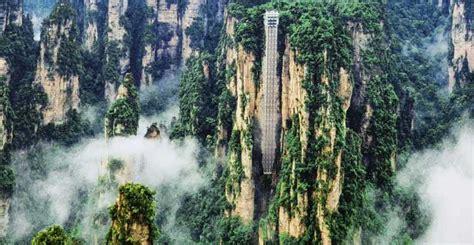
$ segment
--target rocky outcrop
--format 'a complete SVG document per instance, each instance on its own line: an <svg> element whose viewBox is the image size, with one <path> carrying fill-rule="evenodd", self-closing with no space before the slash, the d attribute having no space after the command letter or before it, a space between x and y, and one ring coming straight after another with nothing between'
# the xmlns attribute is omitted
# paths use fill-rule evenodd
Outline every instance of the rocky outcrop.
<svg viewBox="0 0 474 245"><path fill-rule="evenodd" d="M3 81L7 83L9 82L9 66L6 59L2 57L0 57L0 78L1 76Z"/></svg>
<svg viewBox="0 0 474 245"><path fill-rule="evenodd" d="M272 177L265 179L260 161L261 151L258 144L262 136L259 126L263 119L260 114L263 95L260 78L255 75L254 67L259 67L260 59L248 52L235 40L237 19L232 17L226 17L223 55L228 89L237 102L233 118L233 128L230 137L221 126L217 135L219 145L228 138L229 143L216 152L217 156L227 151L226 197L231 205L225 215L232 217L237 217L246 224L259 223L259 243L285 243L281 240L300 241L311 238L319 241L323 244L331 244L332 238L330 223L332 215L338 211L343 185L344 176L342 158L344 150L343 143L352 120L354 120L358 132L362 131L359 118L349 118L352 113L365 116L365 130L370 127L371 117L371 110L367 97L367 93L373 72L365 67L363 54L371 39L361 24L349 23L340 26L347 29L352 36L352 45L346 44L340 48L353 49L353 62L337 63L328 50L322 50L314 55L320 57L317 64L301 62L302 51L293 46L289 36L283 36L284 40L279 44L279 91L278 91L281 133L278 150L279 155L278 170Z"/></svg>
<svg viewBox="0 0 474 245"><path fill-rule="evenodd" d="M9 178L8 174L12 171L5 165L10 163L6 163L2 160L10 158L4 155L9 153L8 147L11 143L12 137L12 131L13 129L10 121L12 116L9 102L8 91L9 76L8 71L8 64L4 58L0 58L0 158L1 156L0 166L2 173L2 186L0 186L0 238L5 237L7 231L9 220L9 211L11 200L11 183L9 183Z"/></svg>
<svg viewBox="0 0 474 245"><path fill-rule="evenodd" d="M201 12L201 6L207 1L203 0L189 0L187 5L186 10L182 18L182 29L183 33L182 34L183 38L182 43L183 43L182 52L182 57L185 61L186 60L190 57L193 51L191 47L191 41L190 37L186 34L186 30L192 25L194 21L198 16L202 16L206 14Z"/></svg>
<svg viewBox="0 0 474 245"><path fill-rule="evenodd" d="M119 188L119 195L115 204L110 210L112 220L112 224L107 239L107 244L117 245L122 244L149 245L153 244L154 233L156 228L154 224L155 208L156 208L154 198L155 192L139 184L127 184Z"/></svg>
<svg viewBox="0 0 474 245"><path fill-rule="evenodd" d="M3 152L11 142L12 138L12 132L13 128L12 128L10 120L12 119L11 110L8 91L8 87L10 80L9 71L9 67L7 61L3 58L0 57L0 117L0 151L3 156Z"/></svg>
<svg viewBox="0 0 474 245"><path fill-rule="evenodd" d="M147 128L147 131L145 135L145 138L149 139L158 140L161 138L161 132L160 128L159 128L157 123L153 123L150 127ZM162 126L161 128L163 128Z"/></svg>
<svg viewBox="0 0 474 245"><path fill-rule="evenodd" d="M191 54L190 40L185 31L193 22L195 18L199 16L201 7L204 2L203 0L190 0L185 3L173 1L161 1L147 0L146 5L152 12L147 21L148 30L146 43L144 53L142 60L142 85L149 85L161 77L164 71L169 69L178 67L182 61L187 60Z"/></svg>
<svg viewBox="0 0 474 245"><path fill-rule="evenodd" d="M117 96L114 100L106 115L104 126L105 136L108 143L116 137L126 137L133 136L137 134L139 116L138 105L138 94L134 85L134 81L131 74L127 74L118 89ZM136 176L136 156L130 155L125 157L119 156L108 155L101 161L99 171L100 175L98 189L98 198L97 202L98 210L95 216L102 217L107 211L107 209L111 202L111 194L117 191L118 186L128 183ZM96 244L104 244L103 237L108 222L108 218L98 218L94 220L97 229L94 233L94 239Z"/></svg>
<svg viewBox="0 0 474 245"><path fill-rule="evenodd" d="M240 217L244 223L248 224L253 221L255 213L255 172L256 164L253 160L253 148L256 144L252 142L254 132L253 131L258 113L258 88L253 79L253 69L255 58L252 54L248 53L240 46L236 46L235 48L229 47L226 52L226 58L225 63L228 69L235 70L235 76L230 78L227 85L233 97L237 98L237 103L233 130L231 138L234 138L236 145L240 145L239 149L229 147L229 153L230 157L229 164L230 179L239 180L226 187L226 196L229 202L233 204L234 208L227 213L229 216ZM236 19L229 17L226 24L227 33L231 39L234 30Z"/></svg>
<svg viewBox="0 0 474 245"><path fill-rule="evenodd" d="M67 112L74 109L78 110L80 101L79 94L79 71L80 67L79 32L76 22L76 16L71 6L65 0L56 6L56 8L50 16L44 22L40 44L40 54L36 72L35 83L42 87L48 98L47 105L41 109L43 116L43 124L53 123L58 124L65 122Z"/></svg>
<svg viewBox="0 0 474 245"><path fill-rule="evenodd" d="M452 2L452 8L451 13L452 17L451 32L451 41L453 49L452 54L451 65L448 70L449 74L449 89L452 90L457 82L462 87L467 81L467 73L471 73L474 72L474 41L473 37L474 23L474 4L468 0L461 0Z"/></svg>
<svg viewBox="0 0 474 245"><path fill-rule="evenodd" d="M116 82L120 81L121 77L129 68L130 61L129 58L129 51L124 42L126 31L121 22L128 8L128 0L109 0L107 8L107 22L106 45L106 60L107 64L106 68L105 95L106 99L110 102L112 102L116 96Z"/></svg>
<svg viewBox="0 0 474 245"><path fill-rule="evenodd" d="M277 200L296 200L288 206L277 204L269 208L269 196L262 198L262 170L258 155L258 142L261 136L258 124L262 119L260 114L263 92L254 77L254 67L257 63L255 56L247 52L239 45L228 45L224 51L226 70L232 70L233 76L228 81L227 88L237 101L233 131L228 148L228 179L232 184L226 185L226 197L233 207L226 214L232 217L238 217L246 224L260 219L267 209L276 216L260 230L260 242L272 240L272 234L286 235L297 239L303 237L308 229L307 225L308 211L317 200L322 199L326 201L317 205L316 216L322 241L326 244L330 243L330 234L326 222L327 214L337 209L342 189L341 155L342 151L336 143L336 137L344 137L345 127L345 116L351 103L352 85L347 67L341 67L337 74L323 74L320 81L328 91L323 92L326 103L317 110L321 120L316 126L311 126L310 113L307 107L308 93L303 84L308 76L307 67L297 62L298 51L293 51L287 37L285 44L285 49L281 58L281 89L278 97L281 97L281 115L280 122L283 141L278 143L283 159L292 153L284 149L290 147L284 139L289 137L290 128L297 128L296 138L299 143L298 158L291 161L282 162L282 168L288 169L284 176L277 172L281 186L274 195ZM304 192L299 191L299 183L304 183L298 176L298 165L304 163L310 142L327 137L329 141L321 150L321 154L329 159L334 159L331 173L322 168L317 169L313 174L322 186L315 190ZM229 16L226 20L226 32L228 41L232 43L237 20ZM332 78L337 78L338 90L334 91L330 90ZM342 117L336 122L332 119L338 111L342 110ZM224 133L220 131L219 135L223 137ZM338 105L335 101L342 101Z"/></svg>
<svg viewBox="0 0 474 245"><path fill-rule="evenodd" d="M103 14L99 10L99 4L102 4L100 0L84 0L85 13L86 19L85 18L84 37L83 42L86 49L91 50L97 42L99 38L99 25L102 23L98 23L100 18L100 14Z"/></svg>
<svg viewBox="0 0 474 245"><path fill-rule="evenodd" d="M217 22L221 23L226 0L211 1L199 0L177 1L161 1L147 0L146 4L151 13L148 17L147 22L147 30L145 33L145 46L142 61L142 80L140 84L145 85L149 85L160 78L166 70L178 68L184 62L189 59L196 50L194 49L190 35L186 31L197 21L203 21L204 25L204 29L202 35L209 31L209 22ZM213 12L214 8L217 12ZM205 42L208 40L201 40Z"/></svg>
<svg viewBox="0 0 474 245"><path fill-rule="evenodd" d="M130 73L125 76L125 77L122 83L119 87L116 98L110 109L108 111L106 115L105 122L105 138L111 138L117 136L128 136L137 134L138 126L139 115L138 94L134 84L134 79Z"/></svg>

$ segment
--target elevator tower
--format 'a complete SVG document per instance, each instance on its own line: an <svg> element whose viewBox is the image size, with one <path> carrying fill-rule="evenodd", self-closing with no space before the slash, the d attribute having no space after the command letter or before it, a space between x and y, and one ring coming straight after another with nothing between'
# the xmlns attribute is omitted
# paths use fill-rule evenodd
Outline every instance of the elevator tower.
<svg viewBox="0 0 474 245"><path fill-rule="evenodd" d="M272 174L275 161L277 142L278 109L278 98L279 86L277 74L278 50L278 34L279 14L276 10L266 11L264 16L265 34L265 54L263 60L263 99L262 148L262 162L264 174Z"/></svg>

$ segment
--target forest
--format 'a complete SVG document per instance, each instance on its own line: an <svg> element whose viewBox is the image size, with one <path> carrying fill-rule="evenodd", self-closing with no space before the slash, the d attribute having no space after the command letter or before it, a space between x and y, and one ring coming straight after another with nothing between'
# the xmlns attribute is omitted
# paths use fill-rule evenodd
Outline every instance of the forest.
<svg viewBox="0 0 474 245"><path fill-rule="evenodd" d="M0 0L0 244L371 244L470 244L474 241L472 215L474 108L474 6L471 0L410 1L406 0L301 0L157 0ZM277 88L274 161L271 174L264 173L262 164L264 156L265 100L268 85ZM268 11L278 14L276 47L269 47ZM272 49L277 51L277 60L271 60L267 54ZM273 71L277 80L268 79Z"/></svg>

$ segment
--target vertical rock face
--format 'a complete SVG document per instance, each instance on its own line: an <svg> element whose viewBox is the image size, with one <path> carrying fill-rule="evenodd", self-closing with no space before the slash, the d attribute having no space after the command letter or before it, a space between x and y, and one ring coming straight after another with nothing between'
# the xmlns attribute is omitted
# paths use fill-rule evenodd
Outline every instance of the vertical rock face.
<svg viewBox="0 0 474 245"><path fill-rule="evenodd" d="M155 192L152 191L146 187L138 184L127 184L120 187L118 198L114 206L113 205L110 212L112 216L112 224L108 234L107 243L115 245L123 244L146 245L151 245L155 236L154 218L156 205L154 199Z"/></svg>
<svg viewBox="0 0 474 245"><path fill-rule="evenodd" d="M201 12L201 6L207 1L203 0L189 0L186 8L184 16L182 18L182 32L183 30L182 37L183 37L182 44L183 44L182 51L182 58L186 60L192 55L191 41L190 37L186 34L186 30L192 25L194 21L198 16L202 16L204 13Z"/></svg>
<svg viewBox="0 0 474 245"><path fill-rule="evenodd" d="M305 241L319 241L323 244L332 244L334 227L331 223L339 208L343 191L343 153L347 150L344 145L352 120L356 126L352 127L364 138L368 148L373 145L368 129L373 127L372 109L367 94L376 85L372 84L373 77L379 75L380 69L367 65L367 47L373 38L361 23L337 22L332 27L338 30L332 35L347 41L337 41L336 48L325 48L317 45L318 37L310 36L311 31L305 21L312 22L311 17L304 21L295 16L294 24L308 32L303 33L282 27L279 38L282 39L278 46L278 79L279 84L277 105L280 116L278 124L281 128L278 146L279 160L277 173L271 178L265 178L262 171L260 142L262 138L261 114L263 99L262 81L257 72L263 59L247 51L238 40L244 39L243 43L258 40L260 37L249 37L236 31L237 27L241 30L246 28L247 20L251 15L247 13L241 20L231 17L226 17L223 56L228 89L237 102L235 111L232 115L233 120L231 137L220 127L218 134L218 141L228 137L228 143L225 149L228 157L225 192L227 200L231 204L226 213L229 217L238 217L245 224L253 224L259 221L259 240L262 244L268 242ZM260 16L260 9L256 8L250 13ZM263 27L248 28L256 32L263 31ZM382 22L376 22L378 29L382 29ZM350 119L352 113L359 117ZM249 23L256 23L254 18Z"/></svg>
<svg viewBox="0 0 474 245"><path fill-rule="evenodd" d="M149 85L154 81L153 76L150 69L153 69L153 63L156 58L156 45L153 45L153 43L147 42L144 48L144 52L142 60L142 73L141 77L142 77L141 85ZM150 10L151 14L148 16L146 26L148 28L158 24L159 1L153 0L147 0L146 3L147 8ZM151 29L147 31L152 31Z"/></svg>
<svg viewBox="0 0 474 245"><path fill-rule="evenodd" d="M109 41L122 41L126 32L125 29L120 22L120 20L125 14L128 8L128 0L109 0L108 3L108 26L109 28L108 33L108 37Z"/></svg>
<svg viewBox="0 0 474 245"><path fill-rule="evenodd" d="M452 15L451 38L453 50L453 54L451 62L451 66L449 69L449 87L451 91L456 83L457 83L461 86L467 82L467 73L471 73L474 72L474 41L473 37L474 27L474 4L468 0L462 0L456 1L452 4Z"/></svg>
<svg viewBox="0 0 474 245"><path fill-rule="evenodd" d="M353 42L354 50L353 61L354 65L354 69L355 87L354 94L352 97L352 105L360 109L363 105L366 94L366 90L367 84L370 79L370 77L364 69L363 67L361 54L367 47L370 36L364 33L363 26L359 23L349 23L349 29L350 29Z"/></svg>
<svg viewBox="0 0 474 245"><path fill-rule="evenodd" d="M8 24L13 23L19 25L23 24L22 23L23 7L23 0L4 0L0 2L0 34L3 32Z"/></svg>
<svg viewBox="0 0 474 245"><path fill-rule="evenodd" d="M164 1L146 0L147 6L151 13L148 17L147 24L147 34L144 54L142 60L142 85L149 85L155 80L159 79L165 70L179 66L180 62L189 58L191 54L190 39L186 34L186 30L201 13L200 9L204 1L202 0L191 0L186 2L174 1Z"/></svg>
<svg viewBox="0 0 474 245"><path fill-rule="evenodd" d="M159 30L164 32L165 35L158 41L157 48L157 58L164 59L168 59L172 60L179 59L178 56L180 47L179 46L179 41L180 37L179 32L181 29L180 13L178 11L178 4L169 4L164 1L159 1L158 5L157 18L157 22Z"/></svg>
<svg viewBox="0 0 474 245"><path fill-rule="evenodd" d="M305 77L305 68L301 65L296 63L296 53L292 51L288 39L285 42L286 47L282 61L282 132L288 132L292 126L287 122L295 115L297 115L298 121L292 124L298 123L301 130L298 136L301 143L301 153L307 149L307 125L309 125L309 116L306 111L304 102L307 95L302 83ZM292 192L288 194L296 199L296 205L290 208L296 210L292 216L289 211L283 207L278 207L278 227L270 228L293 237L299 237L303 235L306 228L303 219L304 211L308 206L308 196L300 193ZM290 168L293 172L296 167L296 162L292 162ZM295 174L291 173L291 178L296 178ZM279 195L284 194L283 191Z"/></svg>
<svg viewBox="0 0 474 245"><path fill-rule="evenodd" d="M282 128L282 141L278 143L282 157L281 168L284 169L279 175L280 186L274 194L278 200L294 200L285 205L281 204L269 205L269 200L262 200L261 193L263 175L259 152L257 141L262 137L261 129L257 128L260 124L263 101L263 92L260 79L254 77L254 66L258 64L254 55L246 52L240 44L227 46L225 53L227 70L232 70L227 87L237 102L233 131L229 141L228 182L226 186L226 197L233 207L226 211L228 216L240 218L247 225L258 219L267 208L273 213L275 220L270 220L261 231L260 238L261 242L271 240L275 233L296 238L302 238L308 230L307 224L308 210L315 208L319 234L326 245L331 241L328 225L326 224L328 213L337 209L342 188L341 156L342 151L336 139L345 135L345 116L350 104L352 92L352 86L347 67L340 67L335 74L323 74L312 83L321 83L324 88L322 93L324 104L315 112L310 112L307 103L310 98L304 84L309 75L306 66L297 62L298 53L291 46L287 38L280 65L281 77L276 78L281 82L281 88L277 92L281 100L279 124ZM305 185L299 172L308 163L306 159L315 156L307 156L310 147L314 147L315 139L329 139L317 153L328 159L333 167L331 172L323 168L317 168L311 173L322 185L314 190L300 191L300 185ZM233 40L236 19L229 17L226 22L226 32L229 40ZM310 113L318 113L320 122L316 123L310 119ZM333 91L331 83L338 83L337 88ZM294 142L298 142L298 150L294 151ZM335 119L340 111L341 118ZM317 202L320 198L326 202ZM340 105L334 101L341 101Z"/></svg>
<svg viewBox="0 0 474 245"><path fill-rule="evenodd" d="M100 12L99 11L99 4L101 4L100 0L84 0L85 2L84 4L86 13L86 17L84 35L84 45L87 50L91 50L96 42L98 41L99 35L98 25L99 25L98 21Z"/></svg>
<svg viewBox="0 0 474 245"><path fill-rule="evenodd" d="M7 87L9 83L10 78L8 73L9 69L6 59L0 57L0 89L1 87L0 96L0 151L3 151L7 146L7 145L11 143L12 135L12 129L8 120L12 120L9 118L10 106Z"/></svg>
<svg viewBox="0 0 474 245"><path fill-rule="evenodd" d="M11 142L12 136L12 129L9 122L10 118L9 117L9 100L6 87L7 88L9 81L8 68L8 64L4 58L0 58L0 155L3 159L5 154L9 154L4 152L8 146ZM10 196L8 192L9 187L1 186L0 195L0 238L6 236L6 232L8 227L9 220ZM3 165L6 164L2 161L0 164L2 168L2 172L7 172ZM7 178L10 176L4 176Z"/></svg>
<svg viewBox="0 0 474 245"><path fill-rule="evenodd" d="M233 181L226 188L226 194L227 200L235 207L227 212L227 215L235 217L240 217L244 223L248 224L253 221L255 213L255 164L253 161L253 132L255 116L258 114L257 108L258 90L254 83L252 70L255 60L254 56L244 51L242 47L239 45L234 48L228 46L226 53L226 58L225 62L227 69L235 71L235 76L231 77L227 87L231 93L237 100L234 125L229 145L229 178ZM232 38L236 22L236 18L228 17L226 21L226 32L229 38Z"/></svg>
<svg viewBox="0 0 474 245"><path fill-rule="evenodd" d="M40 56L36 71L35 83L40 84L44 91L48 97L48 102L46 107L41 109L44 124L53 123L62 123L66 118L66 114L69 110L78 109L80 101L79 96L79 71L80 67L79 52L79 31L77 27L75 14L73 8L65 1L59 4L50 16L44 23L40 44Z"/></svg>
<svg viewBox="0 0 474 245"><path fill-rule="evenodd" d="M164 1L147 0L146 2L149 12L145 34L145 46L142 61L142 85L148 85L162 77L164 71L179 67L181 63L189 59L193 53L192 41L190 35L187 31L197 21L202 21L204 24L204 30L199 34L204 36L204 33L209 31L208 22L212 20L221 23L226 0L211 1L199 0L177 1L178 0ZM209 11L215 11L210 15L213 17L209 17Z"/></svg>
<svg viewBox="0 0 474 245"><path fill-rule="evenodd" d="M118 90L116 99L111 107L107 113L105 121L105 134L106 138L109 138L117 136L125 136L136 135L138 127L139 114L138 95L137 91L135 87L133 78L131 74L127 74L124 79Z"/></svg>
<svg viewBox="0 0 474 245"><path fill-rule="evenodd" d="M128 0L109 0L107 8L107 49L106 51L107 55L106 59L108 64L106 70L105 95L108 101L113 101L116 95L116 84L115 82L120 80L120 76L127 70L130 62L129 57L129 51L126 46L125 48L124 39L126 31L120 20L124 17L124 16L128 8Z"/></svg>
<svg viewBox="0 0 474 245"><path fill-rule="evenodd" d="M9 81L9 73L8 75L9 67L6 59L2 57L0 57L0 77L3 77L3 81L4 79L7 84Z"/></svg>

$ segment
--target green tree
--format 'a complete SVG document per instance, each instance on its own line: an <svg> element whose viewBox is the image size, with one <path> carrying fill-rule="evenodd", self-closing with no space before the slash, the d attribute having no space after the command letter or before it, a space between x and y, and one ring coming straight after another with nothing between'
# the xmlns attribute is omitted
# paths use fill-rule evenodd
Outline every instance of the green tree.
<svg viewBox="0 0 474 245"><path fill-rule="evenodd" d="M127 74L124 79L119 89L119 94L114 102L108 111L106 115L105 122L105 127L106 137L121 136L136 135L138 128L140 108L139 103L138 92L135 86L134 80L131 74Z"/></svg>
<svg viewBox="0 0 474 245"><path fill-rule="evenodd" d="M197 136L200 141L204 143L208 137L213 136L216 123L217 109L216 90L214 81L211 76L214 69L213 64L214 60L212 56L205 54L191 57L187 62L187 68L183 73L179 87L180 109L179 125L174 130L172 137L182 137L188 135Z"/></svg>
<svg viewBox="0 0 474 245"><path fill-rule="evenodd" d="M112 224L107 236L107 243L115 245L132 244L143 244L143 242L153 242L153 240L158 239L159 231L155 223L156 209L155 192L148 188L140 184L127 183L119 188L119 197L115 205L109 208L109 212L112 220Z"/></svg>
<svg viewBox="0 0 474 245"><path fill-rule="evenodd" d="M32 245L68 245L72 244L71 240L63 229L58 225L54 225L50 227L43 230L39 232L34 236L32 241Z"/></svg>

